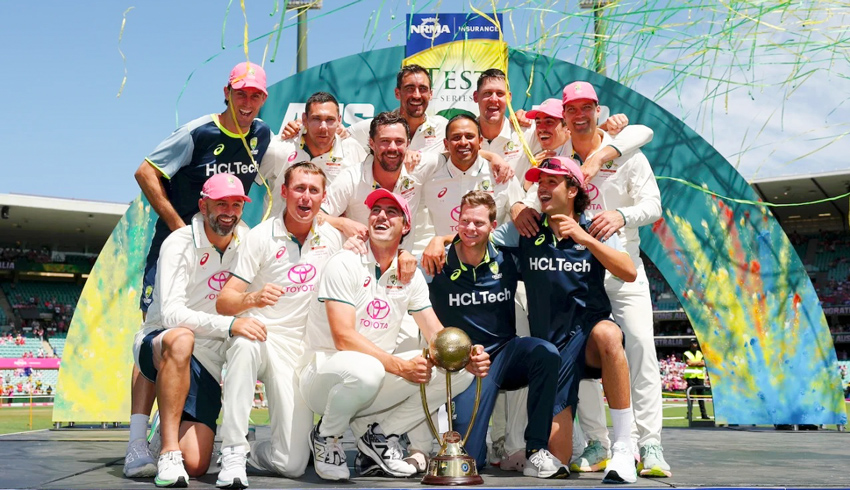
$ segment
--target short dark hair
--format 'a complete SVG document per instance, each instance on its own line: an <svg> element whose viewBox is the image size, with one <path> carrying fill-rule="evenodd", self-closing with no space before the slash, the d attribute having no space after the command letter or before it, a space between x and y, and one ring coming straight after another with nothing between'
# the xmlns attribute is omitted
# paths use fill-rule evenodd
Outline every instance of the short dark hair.
<svg viewBox="0 0 850 490"><path fill-rule="evenodd" d="M327 177L323 170L313 163L308 161L302 161L295 164L286 169L284 176L284 181L283 186L288 188L290 182L290 178L293 172L297 170L310 174L321 175L323 183L323 189L327 188Z"/></svg>
<svg viewBox="0 0 850 490"><path fill-rule="evenodd" d="M480 91L483 84L487 81L491 79L496 79L506 81L506 74L501 69L495 68L491 68L481 73L477 82L477 86L476 90Z"/></svg>
<svg viewBox="0 0 850 490"><path fill-rule="evenodd" d="M336 98L332 94L323 91L319 91L312 94L307 100L305 106L305 112L309 117L310 109L312 104L317 104L331 102L336 106L339 115L339 104Z"/></svg>
<svg viewBox="0 0 850 490"><path fill-rule="evenodd" d="M450 137L449 136L451 125L455 122L461 120L467 120L473 122L477 129L479 135L481 134L479 121L474 117L466 113L461 113L452 117L449 121L446 126L446 138Z"/></svg>
<svg viewBox="0 0 850 490"><path fill-rule="evenodd" d="M421 73L425 74L428 80L429 88L433 87L432 86L432 80L430 74L430 72L423 67L417 64L404 65L398 72L397 75L397 83L396 88L401 90L402 86L402 80L406 75L411 74Z"/></svg>
<svg viewBox="0 0 850 490"><path fill-rule="evenodd" d="M370 126L370 130L369 134L371 139L375 138L379 126L386 126L395 124L399 124L403 125L408 141L410 140L410 128L407 120L395 111L386 111L380 113L372 119Z"/></svg>
<svg viewBox="0 0 850 490"><path fill-rule="evenodd" d="M496 203L493 197L489 194L480 190L474 190L467 193L462 197L460 206L461 212L465 206L473 207L481 205L488 207L488 214L490 222L495 221L497 212Z"/></svg>

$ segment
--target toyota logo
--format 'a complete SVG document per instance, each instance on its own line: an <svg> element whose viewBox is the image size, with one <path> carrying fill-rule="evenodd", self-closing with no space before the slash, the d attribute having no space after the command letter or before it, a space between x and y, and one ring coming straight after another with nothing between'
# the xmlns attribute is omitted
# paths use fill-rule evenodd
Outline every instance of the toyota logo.
<svg viewBox="0 0 850 490"><path fill-rule="evenodd" d="M592 201L596 200L599 195L600 192L598 187L591 183L587 183L586 187L586 191L590 200L591 201Z"/></svg>
<svg viewBox="0 0 850 490"><path fill-rule="evenodd" d="M459 222L460 210L460 206L457 206L451 210L451 217L455 222Z"/></svg>
<svg viewBox="0 0 850 490"><path fill-rule="evenodd" d="M212 275L208 280L208 285L212 290L217 291L221 291L224 284L227 280L229 276L229 272L224 271Z"/></svg>
<svg viewBox="0 0 850 490"><path fill-rule="evenodd" d="M387 302L381 299L373 299L367 306L366 311L370 318L374 320L381 320L385 318L389 315L390 308Z"/></svg>
<svg viewBox="0 0 850 490"><path fill-rule="evenodd" d="M314 266L310 264L296 264L289 269L288 277L294 284L304 284L309 282L315 277L317 272Z"/></svg>

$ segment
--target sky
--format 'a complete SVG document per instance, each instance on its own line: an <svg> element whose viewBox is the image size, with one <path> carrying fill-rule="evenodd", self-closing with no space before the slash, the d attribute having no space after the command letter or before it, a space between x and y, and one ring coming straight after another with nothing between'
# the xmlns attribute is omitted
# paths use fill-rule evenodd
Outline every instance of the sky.
<svg viewBox="0 0 850 490"><path fill-rule="evenodd" d="M128 203L140 193L132 175L147 154L179 124L222 109L223 90L231 66L246 58L241 44L245 22L239 3L220 0L95 0L84 2L0 2L0 63L5 75L7 122L0 134L4 154L0 192ZM629 85L681 118L716 147L748 179L827 172L847 168L850 144L843 134L850 131L850 107L843 102L850 96L846 36L836 39L844 57L822 62L823 51L811 54L810 64L818 69L799 83L777 88L775 82L789 77L788 55L757 51L762 61L742 69L730 70L729 79L745 79L747 87L733 84L729 94L706 101L707 95L728 89L713 87L712 73L683 78L673 70L660 70L637 78ZM404 41L404 17L412 11L469 11L469 4L420 0L325 0L323 9L309 13L308 66L373 49L401 45ZM514 47L557 29L560 35L547 41L546 53L574 63L587 57L586 35L581 31L588 21L559 14L542 12L535 1L498 2L501 7L515 5L505 39ZM286 15L275 62L271 62L274 43L266 49L265 39L248 45L251 61L264 60L270 85L295 73L295 30L290 13ZM273 30L280 17L275 0L246 0L249 39ZM712 62L739 66L745 45L740 54L731 48ZM847 20L844 14L823 19L823 32L829 33ZM791 28L782 28L786 18L776 20L781 43L794 41ZM666 90L672 78L680 81L674 90ZM640 71L640 62L621 71ZM660 56L677 57L666 49ZM486 9L490 1L474 2Z"/></svg>

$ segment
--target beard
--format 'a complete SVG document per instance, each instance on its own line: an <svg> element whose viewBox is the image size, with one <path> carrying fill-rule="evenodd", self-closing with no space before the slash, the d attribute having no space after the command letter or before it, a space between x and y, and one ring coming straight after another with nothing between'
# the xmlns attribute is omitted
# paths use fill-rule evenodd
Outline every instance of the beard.
<svg viewBox="0 0 850 490"><path fill-rule="evenodd" d="M236 219L233 224L225 224L219 221L218 217L223 215L219 215L217 216L209 218L209 224L214 233L220 236L226 236L230 235L238 222Z"/></svg>

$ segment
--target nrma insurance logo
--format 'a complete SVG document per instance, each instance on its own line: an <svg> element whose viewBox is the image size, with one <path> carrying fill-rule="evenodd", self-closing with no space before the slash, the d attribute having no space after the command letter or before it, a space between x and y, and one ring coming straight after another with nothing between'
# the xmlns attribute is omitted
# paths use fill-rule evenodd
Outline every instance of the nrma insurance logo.
<svg viewBox="0 0 850 490"><path fill-rule="evenodd" d="M428 17L420 19L421 21L418 25L411 23L410 28L410 34L412 35L417 34L428 40L434 40L442 34L450 34L451 32L449 26L440 23L438 17Z"/></svg>

